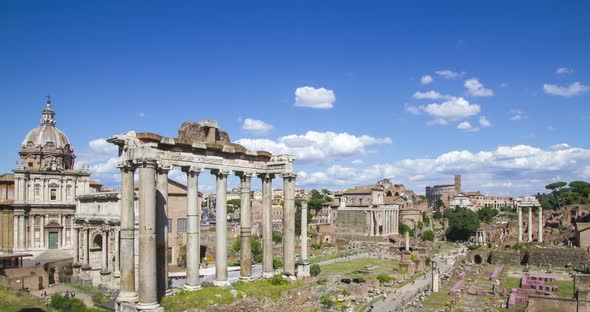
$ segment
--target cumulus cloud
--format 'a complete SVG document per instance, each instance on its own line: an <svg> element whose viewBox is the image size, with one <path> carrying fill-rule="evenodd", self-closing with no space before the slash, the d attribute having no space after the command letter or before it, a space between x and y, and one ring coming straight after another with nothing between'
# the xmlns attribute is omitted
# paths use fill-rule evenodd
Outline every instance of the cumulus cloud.
<svg viewBox="0 0 590 312"><path fill-rule="evenodd" d="M413 106L405 104L404 107L406 111L412 114L416 115L420 115L421 113L421 108L417 106Z"/></svg>
<svg viewBox="0 0 590 312"><path fill-rule="evenodd" d="M262 135L267 134L272 130L273 126L263 121L250 118L245 118L243 121L242 129L250 132L255 134Z"/></svg>
<svg viewBox="0 0 590 312"><path fill-rule="evenodd" d="M413 96L416 99L434 99L432 100L441 99L450 99L454 97L449 95L444 95L436 91L432 90L429 91L425 92L415 92Z"/></svg>
<svg viewBox="0 0 590 312"><path fill-rule="evenodd" d="M527 118L527 117L522 110L518 109L512 109L510 110L511 118L509 118L513 121L519 121Z"/></svg>
<svg viewBox="0 0 590 312"><path fill-rule="evenodd" d="M338 190L362 184L373 183L384 178L389 178L398 183L405 183L409 188L419 192L424 192L424 187L430 185L452 183L452 174L463 174L464 189L471 191L479 190L484 193L514 195L526 195L545 191L544 186L558 177L563 180L570 181L590 178L590 150L570 146L564 143L544 149L527 145L501 146L494 150L474 152L466 150L448 152L435 157L426 158L406 159L394 162L364 166L350 166L334 165L321 171L299 173L298 184L307 187L318 187Z"/></svg>
<svg viewBox="0 0 590 312"><path fill-rule="evenodd" d="M432 76L428 75L423 75L420 80L421 84L425 85L429 84L433 82L433 80Z"/></svg>
<svg viewBox="0 0 590 312"><path fill-rule="evenodd" d="M466 118L471 116L476 115L480 112L480 106L477 104L472 104L460 96L459 98L453 98L449 100L439 104L435 103L429 104L422 108L423 111L438 119L444 120L445 122Z"/></svg>
<svg viewBox="0 0 590 312"><path fill-rule="evenodd" d="M325 132L309 131L302 135L298 135L294 134L281 137L276 140L262 139L241 139L235 142L240 144L251 150L263 150L272 152L274 154L290 154L295 155L296 159L300 161L315 161L319 162L328 161L366 154L369 146L385 144L391 144L392 140L388 137L382 138L377 138L366 135L357 136L346 133L337 133L329 131Z"/></svg>
<svg viewBox="0 0 590 312"><path fill-rule="evenodd" d="M465 81L464 85L467 90L468 94L472 96L493 96L494 92L490 89L485 88L483 84L476 78L472 78Z"/></svg>
<svg viewBox="0 0 590 312"><path fill-rule="evenodd" d="M464 73L455 72L450 70L441 70L434 72L438 75L447 79L454 79L462 77Z"/></svg>
<svg viewBox="0 0 590 312"><path fill-rule="evenodd" d="M584 92L588 91L589 87L584 85L579 82L575 82L566 87L554 85L555 84L544 84L543 89L544 87L544 92L548 94L569 97L578 95Z"/></svg>
<svg viewBox="0 0 590 312"><path fill-rule="evenodd" d="M573 71L572 69L565 67L560 67L556 69L555 73L559 75L563 75L572 73Z"/></svg>
<svg viewBox="0 0 590 312"><path fill-rule="evenodd" d="M101 181L104 185L115 185L116 183L120 183L119 170L116 166L118 158L118 147L107 142L106 139L100 138L89 141L87 148L83 149L77 153L76 165L78 168L85 167L89 167L93 179Z"/></svg>
<svg viewBox="0 0 590 312"><path fill-rule="evenodd" d="M295 95L295 101L294 105L300 107L305 107L319 109L331 109L336 99L335 94L332 90L330 90L323 88L317 88L319 89L307 86L296 88Z"/></svg>
<svg viewBox="0 0 590 312"><path fill-rule="evenodd" d="M480 126L485 127L491 127L492 125L492 123L484 116L480 116L479 121Z"/></svg>
<svg viewBox="0 0 590 312"><path fill-rule="evenodd" d="M457 129L459 129L468 132L476 132L480 130L478 127L475 127L471 125L468 121L464 121L460 123L459 123L457 127Z"/></svg>

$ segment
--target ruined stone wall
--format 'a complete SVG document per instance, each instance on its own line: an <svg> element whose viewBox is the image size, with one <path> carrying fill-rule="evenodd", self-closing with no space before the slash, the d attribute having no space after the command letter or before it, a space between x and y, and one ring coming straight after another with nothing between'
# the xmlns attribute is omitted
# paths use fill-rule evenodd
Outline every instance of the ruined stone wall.
<svg viewBox="0 0 590 312"><path fill-rule="evenodd" d="M577 311L577 300L572 298L568 298L552 297L543 296L529 295L528 311Z"/></svg>
<svg viewBox="0 0 590 312"><path fill-rule="evenodd" d="M508 265L520 264L522 259L520 251L509 249L507 250L496 250L492 251L491 256L491 264Z"/></svg>
<svg viewBox="0 0 590 312"><path fill-rule="evenodd" d="M527 256L529 265L549 265L563 267L569 264L575 265L573 267L578 267L589 261L588 255L584 249L548 248L540 248L529 250Z"/></svg>
<svg viewBox="0 0 590 312"><path fill-rule="evenodd" d="M336 222L337 235L340 236L341 235L364 236L367 232L367 214L362 210L340 210Z"/></svg>

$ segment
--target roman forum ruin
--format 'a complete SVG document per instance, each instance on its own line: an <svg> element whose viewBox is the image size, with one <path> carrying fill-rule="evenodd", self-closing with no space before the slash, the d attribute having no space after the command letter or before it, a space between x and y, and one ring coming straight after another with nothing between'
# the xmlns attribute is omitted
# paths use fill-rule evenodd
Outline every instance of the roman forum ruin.
<svg viewBox="0 0 590 312"><path fill-rule="evenodd" d="M271 196L273 179L279 175L283 178L284 203L283 224L283 274L295 276L295 175L293 171L294 156L288 155L276 155L263 151L248 151L243 146L231 142L227 133L220 130L216 121L203 120L198 123L185 123L180 127L177 138L164 137L156 134L130 132L113 136L107 141L119 147L119 167L121 171L120 289L117 304L117 311L163 311L158 302L158 294L165 291L157 287L168 287L161 280L167 281L167 271L159 273L158 263L165 263L166 256L167 224L166 212L167 208L167 184L169 171L174 167L180 167L186 173L188 191L187 214L188 219L187 262L186 290L200 290L199 272L200 246L199 231L201 217L197 199L198 189L198 176L207 169L216 177L216 272L214 284L218 286L228 286L227 241L227 176L232 173L239 177L241 182L241 217L240 280L252 280L250 245L251 241L251 220L250 197L252 177L258 177L262 180L263 206L263 277L273 276L272 251ZM134 173L137 168L139 172L139 254L137 290L135 279L134 229L136 222L133 209L134 183Z"/></svg>

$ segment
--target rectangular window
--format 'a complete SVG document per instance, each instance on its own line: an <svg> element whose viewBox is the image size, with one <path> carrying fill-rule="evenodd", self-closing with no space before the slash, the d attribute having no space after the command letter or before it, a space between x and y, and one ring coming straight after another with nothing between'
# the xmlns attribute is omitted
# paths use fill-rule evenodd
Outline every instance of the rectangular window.
<svg viewBox="0 0 590 312"><path fill-rule="evenodd" d="M177 221L177 232L181 233L186 232L187 228L187 219L185 218L179 218Z"/></svg>
<svg viewBox="0 0 590 312"><path fill-rule="evenodd" d="M170 218L168 218L168 231L169 233L172 232L172 219Z"/></svg>
<svg viewBox="0 0 590 312"><path fill-rule="evenodd" d="M52 200L56 200L56 199L57 195L56 197L57 192L56 189L51 189L51 195L50 199Z"/></svg>
<svg viewBox="0 0 590 312"><path fill-rule="evenodd" d="M172 258L173 260L172 255L173 257L172 252L172 247L168 247L167 258L167 262L168 264L172 264Z"/></svg>

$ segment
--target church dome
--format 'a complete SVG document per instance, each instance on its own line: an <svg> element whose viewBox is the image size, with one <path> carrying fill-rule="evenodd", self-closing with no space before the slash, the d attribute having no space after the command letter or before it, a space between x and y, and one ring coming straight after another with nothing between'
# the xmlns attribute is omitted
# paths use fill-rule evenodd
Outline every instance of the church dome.
<svg viewBox="0 0 590 312"><path fill-rule="evenodd" d="M51 101L48 99L46 108L42 112L42 117L40 121L40 125L29 132L22 142L21 146L26 147L31 144L35 147L42 147L49 143L50 143L57 149L62 149L64 148L71 149L71 145L67 136L55 126L55 112L50 108Z"/></svg>

